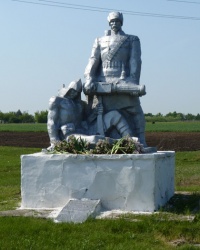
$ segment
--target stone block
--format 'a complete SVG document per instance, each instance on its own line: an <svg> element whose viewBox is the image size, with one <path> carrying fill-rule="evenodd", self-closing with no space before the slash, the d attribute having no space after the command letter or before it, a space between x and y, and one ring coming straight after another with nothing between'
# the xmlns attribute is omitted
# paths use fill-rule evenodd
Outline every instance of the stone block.
<svg viewBox="0 0 200 250"><path fill-rule="evenodd" d="M175 158L175 153L172 151L165 152L161 151L156 153L148 154L116 155L93 155L49 154L39 153L21 156L21 180L22 208L52 208L63 207L71 199L83 199L100 200L103 208L107 210L117 209L127 211L132 211L151 212L156 210L167 202L174 195L174 180Z"/></svg>

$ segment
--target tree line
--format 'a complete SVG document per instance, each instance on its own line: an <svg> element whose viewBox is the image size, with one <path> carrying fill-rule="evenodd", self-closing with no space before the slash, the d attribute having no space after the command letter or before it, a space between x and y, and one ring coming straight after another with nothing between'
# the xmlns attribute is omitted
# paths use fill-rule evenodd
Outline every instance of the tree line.
<svg viewBox="0 0 200 250"><path fill-rule="evenodd" d="M194 115L190 113L187 114L179 113L175 111L174 112L170 112L165 115L159 113L155 115L154 115L151 113L149 113L145 114L145 120L148 122L167 122L184 121L200 121L200 114Z"/></svg>
<svg viewBox="0 0 200 250"><path fill-rule="evenodd" d="M42 111L38 111L33 114L35 115L32 115L25 111L26 112L22 112L19 110L15 112L10 112L4 113L0 111L0 123L46 123L47 121L48 110ZM151 113L146 113L145 116L145 120L148 122L164 122L183 121L200 121L200 114L194 115L190 113L186 114L180 113L175 112L169 112L168 114L164 115L160 113L159 113L155 115Z"/></svg>
<svg viewBox="0 0 200 250"><path fill-rule="evenodd" d="M0 111L0 123L46 123L47 121L47 117L48 113L47 109L46 111L38 111L33 114L35 115L32 115L25 111L26 112L22 112L19 110L15 112L10 112L4 113Z"/></svg>

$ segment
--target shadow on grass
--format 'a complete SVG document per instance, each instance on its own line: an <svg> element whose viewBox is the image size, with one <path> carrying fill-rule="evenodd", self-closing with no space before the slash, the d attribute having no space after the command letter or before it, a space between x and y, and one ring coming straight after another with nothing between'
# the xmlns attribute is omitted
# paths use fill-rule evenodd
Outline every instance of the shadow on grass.
<svg viewBox="0 0 200 250"><path fill-rule="evenodd" d="M200 212L200 193L189 193L186 192L182 193L176 193L168 202L162 209L162 211L179 214L195 214Z"/></svg>

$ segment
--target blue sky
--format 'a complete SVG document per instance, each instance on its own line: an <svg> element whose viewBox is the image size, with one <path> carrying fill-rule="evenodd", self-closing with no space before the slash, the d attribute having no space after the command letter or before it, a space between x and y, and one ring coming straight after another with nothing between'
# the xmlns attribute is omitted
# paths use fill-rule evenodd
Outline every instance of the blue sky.
<svg viewBox="0 0 200 250"><path fill-rule="evenodd" d="M87 11L75 9L54 7L26 3L9 0L0 0L0 31L1 35L0 44L0 111L5 112L21 110L34 114L34 112L48 109L48 102L50 97L57 94L58 90L63 84L67 85L72 81L80 78L84 81L83 74L89 58L93 42L95 38L103 35L105 30L109 29L107 18L109 11L103 12ZM200 0L191 1L143 0L128 0L124 1L118 0L112 1L100 0L55 0L53 1L71 4L84 5L116 10L122 10L145 13L153 13L165 15L198 17L198 20L171 18L158 18L150 16L132 15L124 14L124 22L123 29L125 33L140 36L142 52L142 69L140 83L146 85L147 95L141 98L141 102L144 113L163 114L175 111L186 114L190 113L195 114L200 113L200 31ZM31 0L35 3L45 3L37 0Z"/></svg>

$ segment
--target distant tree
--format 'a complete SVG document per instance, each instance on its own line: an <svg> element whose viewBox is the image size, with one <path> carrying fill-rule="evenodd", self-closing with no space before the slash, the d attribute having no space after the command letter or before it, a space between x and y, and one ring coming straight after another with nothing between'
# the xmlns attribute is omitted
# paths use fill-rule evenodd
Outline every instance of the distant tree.
<svg viewBox="0 0 200 250"><path fill-rule="evenodd" d="M153 117L153 114L151 113L146 113L145 116L152 117Z"/></svg>
<svg viewBox="0 0 200 250"><path fill-rule="evenodd" d="M6 123L31 123L35 122L34 116L29 114L27 113L29 112L24 112L22 113L19 109L17 112L13 112L13 111L6 113L4 113L0 111L0 121Z"/></svg>
<svg viewBox="0 0 200 250"><path fill-rule="evenodd" d="M33 115L28 114L28 112L23 112L21 116L21 122L24 123L34 123L35 121L35 119Z"/></svg>
<svg viewBox="0 0 200 250"><path fill-rule="evenodd" d="M195 115L193 115L190 113L189 113L185 115L185 119L188 120L195 120L196 119Z"/></svg>
<svg viewBox="0 0 200 250"><path fill-rule="evenodd" d="M175 110L174 112L170 112L165 115L165 116L167 119L167 121L180 121L185 119L185 118L184 114L180 113L177 113Z"/></svg>
<svg viewBox="0 0 200 250"><path fill-rule="evenodd" d="M178 114L175 110L174 112L170 112L165 115L167 117L171 117L175 118L179 115Z"/></svg>
<svg viewBox="0 0 200 250"><path fill-rule="evenodd" d="M47 111L42 111L38 112L40 111L35 112L35 121L38 123L47 123L47 119L48 111L46 110Z"/></svg>
<svg viewBox="0 0 200 250"><path fill-rule="evenodd" d="M15 114L17 113L15 112L9 112L8 114L7 112L8 122L9 123L20 123L21 122L21 118Z"/></svg>
<svg viewBox="0 0 200 250"><path fill-rule="evenodd" d="M182 113L178 113L178 116L181 118L179 119L183 121L184 119L185 121L185 115Z"/></svg>
<svg viewBox="0 0 200 250"><path fill-rule="evenodd" d="M164 116L169 117L173 117L175 115L171 112L168 113Z"/></svg>
<svg viewBox="0 0 200 250"><path fill-rule="evenodd" d="M16 113L15 111L15 115L18 117L22 116L22 113L19 109Z"/></svg>
<svg viewBox="0 0 200 250"><path fill-rule="evenodd" d="M2 123L4 120L4 116L5 116L3 112L0 111L0 119Z"/></svg>
<svg viewBox="0 0 200 250"><path fill-rule="evenodd" d="M200 114L199 113L197 114L195 119L199 121L200 119Z"/></svg>

